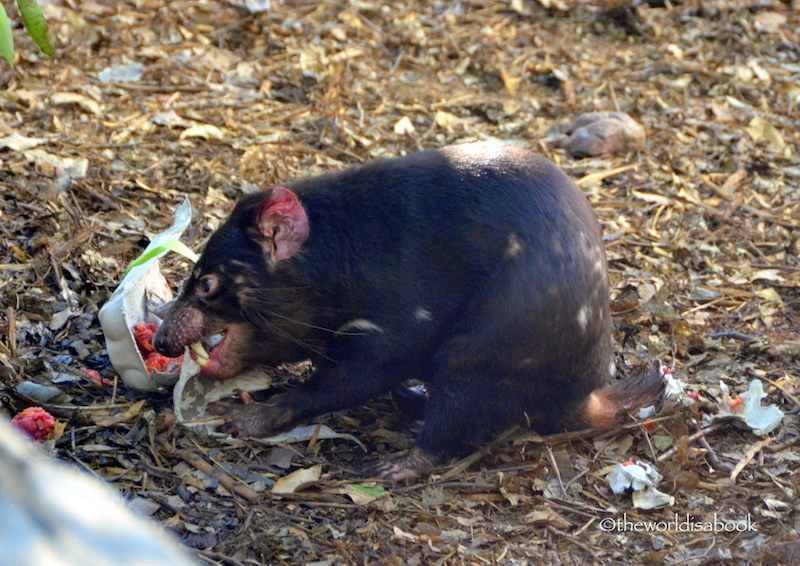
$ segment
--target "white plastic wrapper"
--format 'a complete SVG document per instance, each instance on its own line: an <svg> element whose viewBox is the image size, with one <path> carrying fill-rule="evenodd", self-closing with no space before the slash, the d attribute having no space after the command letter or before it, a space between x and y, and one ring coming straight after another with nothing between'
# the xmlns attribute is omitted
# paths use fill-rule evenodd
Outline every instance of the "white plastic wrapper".
<svg viewBox="0 0 800 566"><path fill-rule="evenodd" d="M258 13L268 11L271 9L272 2L278 0L228 0L231 4L245 8L252 13Z"/></svg>
<svg viewBox="0 0 800 566"><path fill-rule="evenodd" d="M106 347L112 364L127 386L139 390L153 390L158 387L175 383L178 377L177 373L155 373L151 375L147 370L136 343L132 329L138 322L156 322L151 310L173 299L169 285L161 273L158 258L169 250L165 249L150 259L131 268L109 300L102 308L98 315L106 340ZM188 197L176 210L173 225L167 230L157 235L151 242L144 253L162 246L168 241L178 238L187 227L191 219L191 206Z"/></svg>
<svg viewBox="0 0 800 566"><path fill-rule="evenodd" d="M644 509L652 509L674 504L674 497L659 491L654 487L660 482L661 477L654 467L644 462L638 461L634 463L618 464L606 477L613 492L619 494L629 489L633 490L632 501L635 508Z"/></svg>
<svg viewBox="0 0 800 566"><path fill-rule="evenodd" d="M629 488L636 491L655 486L660 481L661 477L653 467L646 463L638 461L634 464L619 464L608 474L607 479L613 492L619 494Z"/></svg>
<svg viewBox="0 0 800 566"><path fill-rule="evenodd" d="M750 384L748 390L740 395L743 402L737 407L732 407L728 386L720 381L720 386L722 393L722 400L719 406L721 417L733 417L742 421L757 435L762 436L771 432L781 424L784 414L775 404L764 406L760 402L768 395L764 392L762 382L755 378Z"/></svg>
<svg viewBox="0 0 800 566"><path fill-rule="evenodd" d="M208 426L210 431L223 422L222 417L214 417L207 415L207 406L211 403L230 397L236 390L250 392L267 389L270 384L269 378L262 373L254 371L245 373L234 378L222 381L204 380L198 379L196 374L200 371L198 364L191 358L188 347L185 352L183 365L181 369L180 377L173 391L174 412L179 422L190 425L194 424Z"/></svg>

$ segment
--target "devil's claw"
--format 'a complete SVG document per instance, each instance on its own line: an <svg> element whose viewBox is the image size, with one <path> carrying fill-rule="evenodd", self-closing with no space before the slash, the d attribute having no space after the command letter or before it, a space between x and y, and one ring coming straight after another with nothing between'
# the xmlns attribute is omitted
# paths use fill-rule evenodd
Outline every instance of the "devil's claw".
<svg viewBox="0 0 800 566"><path fill-rule="evenodd" d="M402 456L382 461L366 467L361 473L368 477L373 477L396 482L415 479L428 474L432 469L434 465L432 459L424 453L418 447L414 447Z"/></svg>
<svg viewBox="0 0 800 566"><path fill-rule="evenodd" d="M288 429L292 423L292 414L290 410L281 409L278 405L258 403L254 402L246 404L228 401L218 401L207 406L209 413L224 417L226 422L220 426L219 431L237 437L250 437L261 438L268 437Z"/></svg>

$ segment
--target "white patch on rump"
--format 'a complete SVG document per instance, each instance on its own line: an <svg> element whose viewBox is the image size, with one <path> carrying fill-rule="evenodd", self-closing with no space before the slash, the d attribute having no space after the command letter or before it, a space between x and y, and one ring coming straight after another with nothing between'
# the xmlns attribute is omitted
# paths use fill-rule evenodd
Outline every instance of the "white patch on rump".
<svg viewBox="0 0 800 566"><path fill-rule="evenodd" d="M414 311L414 316L418 322L432 321L432 313L423 307L419 307Z"/></svg>
<svg viewBox="0 0 800 566"><path fill-rule="evenodd" d="M509 236L508 241L508 246L503 254L506 259L515 259L519 258L522 254L524 250L523 246L518 235L512 232Z"/></svg>
<svg viewBox="0 0 800 566"><path fill-rule="evenodd" d="M374 323L366 319L354 319L337 328L337 333L359 333L374 332L382 334L386 332L380 327Z"/></svg>
<svg viewBox="0 0 800 566"><path fill-rule="evenodd" d="M586 330L588 323L588 306L584 304L579 311L577 316L577 320L582 330Z"/></svg>

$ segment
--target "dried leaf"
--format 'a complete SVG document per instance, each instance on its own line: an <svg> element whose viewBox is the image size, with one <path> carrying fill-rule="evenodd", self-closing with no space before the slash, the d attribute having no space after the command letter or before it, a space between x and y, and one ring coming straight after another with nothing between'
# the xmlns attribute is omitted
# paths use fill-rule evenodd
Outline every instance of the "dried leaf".
<svg viewBox="0 0 800 566"><path fill-rule="evenodd" d="M768 33L775 33L779 32L781 27L787 23L787 17L781 13L770 11L764 11L756 14L753 20L754 26L757 30Z"/></svg>
<svg viewBox="0 0 800 566"><path fill-rule="evenodd" d="M321 476L322 465L316 465L309 468L299 469L280 479L276 482L272 489L272 493L277 494L290 494L308 487L318 482Z"/></svg>
<svg viewBox="0 0 800 566"><path fill-rule="evenodd" d="M756 142L766 141L771 149L777 152L782 152L788 148L786 143L777 128L760 115L756 115L750 122L747 128L747 131L751 138Z"/></svg>
<svg viewBox="0 0 800 566"><path fill-rule="evenodd" d="M138 417L146 401L143 399L131 405L129 408L122 412L104 417L96 416L94 421L100 426L109 427L130 421Z"/></svg>
<svg viewBox="0 0 800 566"><path fill-rule="evenodd" d="M224 140L227 136L226 132L216 126L209 124L198 124L190 127L183 131L180 136L180 139L193 138L202 138L208 140Z"/></svg>
<svg viewBox="0 0 800 566"><path fill-rule="evenodd" d="M444 128L448 131L453 131L456 126L460 125L463 122L460 118L453 114L441 110L436 112L435 117L435 121L438 126Z"/></svg>
<svg viewBox="0 0 800 566"><path fill-rule="evenodd" d="M522 79L518 77L514 77L509 74L506 67L501 65L500 70L501 77L505 87L511 97L517 96L518 90L518 85Z"/></svg>
<svg viewBox="0 0 800 566"><path fill-rule="evenodd" d="M562 0L537 0L544 8L549 9L553 9L565 12L569 11L569 6Z"/></svg>
<svg viewBox="0 0 800 566"><path fill-rule="evenodd" d="M54 104L58 105L65 104L77 104L85 110L95 115L99 115L103 112L102 107L96 100L84 95L72 92L60 92L52 94L49 100Z"/></svg>
<svg viewBox="0 0 800 566"><path fill-rule="evenodd" d="M674 199L661 195L643 192L642 191L632 190L631 193L632 194L643 201L665 205L671 205L675 203Z"/></svg>
<svg viewBox="0 0 800 566"><path fill-rule="evenodd" d="M40 167L45 175L61 177L67 176L75 178L85 176L88 166L88 159L84 158L63 158L40 149L31 149L24 153L26 158Z"/></svg>
<svg viewBox="0 0 800 566"><path fill-rule="evenodd" d="M782 275L780 270L776 269L763 269L754 272L748 275L747 280L751 282L761 280L781 282L785 281L785 279Z"/></svg>
<svg viewBox="0 0 800 566"><path fill-rule="evenodd" d="M0 138L0 147L4 147L16 151L24 151L35 147L42 144L47 143L48 140L44 138L32 138L23 136L14 131L11 135L4 138Z"/></svg>
<svg viewBox="0 0 800 566"><path fill-rule="evenodd" d="M415 128L413 124L407 116L403 116L399 121L395 123L394 128L394 133L398 135L403 135L412 134L415 132Z"/></svg>

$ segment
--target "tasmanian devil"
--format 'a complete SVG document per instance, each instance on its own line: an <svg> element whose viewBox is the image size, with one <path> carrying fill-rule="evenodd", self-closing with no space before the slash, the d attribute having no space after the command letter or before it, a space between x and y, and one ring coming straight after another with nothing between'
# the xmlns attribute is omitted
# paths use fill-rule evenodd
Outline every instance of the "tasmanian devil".
<svg viewBox="0 0 800 566"><path fill-rule="evenodd" d="M421 152L296 182L243 197L223 226L214 233L153 343L166 356L177 356L193 342L200 353L201 378L226 380L257 364L275 364L311 359L315 367L312 378L262 404L216 404L214 411L228 415L223 430L239 436L267 437L314 416L361 404L414 378L425 383L429 392L422 429L413 450L378 467L380 476L394 480L415 477L443 458L463 454L471 446L517 424L529 424L542 433L593 426L611 427L619 410L651 404L660 390L659 376L610 382L614 374L606 262L599 227L587 200L573 182L552 163L526 150L494 142L480 142Z"/></svg>

